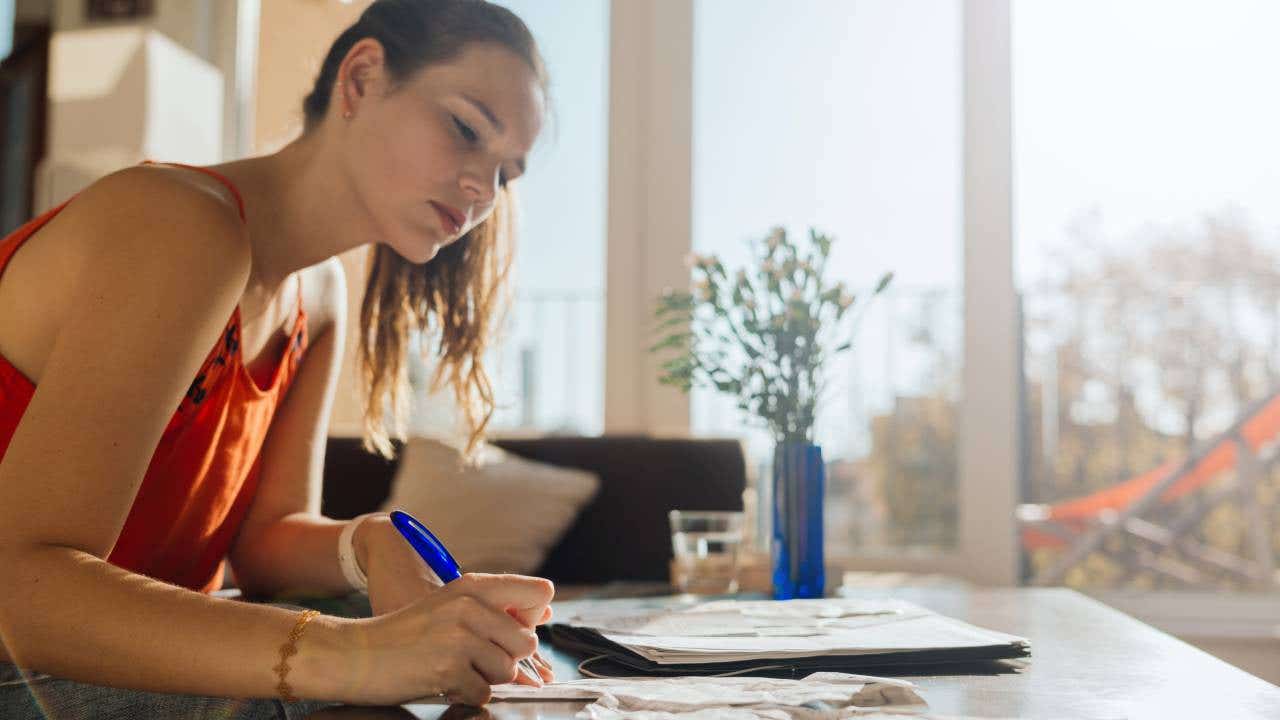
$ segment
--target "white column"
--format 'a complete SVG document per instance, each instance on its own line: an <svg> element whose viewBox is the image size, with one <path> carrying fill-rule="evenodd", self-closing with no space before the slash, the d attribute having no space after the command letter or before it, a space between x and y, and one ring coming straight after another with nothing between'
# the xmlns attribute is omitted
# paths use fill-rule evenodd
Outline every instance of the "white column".
<svg viewBox="0 0 1280 720"><path fill-rule="evenodd" d="M689 275L682 261L691 249L693 0L613 0L611 8L610 125L608 185L605 400L605 432L612 433L684 434L689 430L689 403L684 394L658 383L658 364L647 349L654 341L653 309L664 288L687 288Z"/></svg>
<svg viewBox="0 0 1280 720"><path fill-rule="evenodd" d="M1017 549L1013 512L1016 502L1018 457L1016 308L1012 255L1011 29L1009 0L964 0L963 58L964 66L964 364L959 443L960 560L962 573L977 583L1008 586L1016 581Z"/></svg>
<svg viewBox="0 0 1280 720"><path fill-rule="evenodd" d="M260 0L234 0L234 2L219 2L214 13L217 29L214 46L216 63L223 72L225 81L224 102L224 134L223 154L225 160L241 159L252 154L254 147L254 103L256 95L257 57L259 36Z"/></svg>

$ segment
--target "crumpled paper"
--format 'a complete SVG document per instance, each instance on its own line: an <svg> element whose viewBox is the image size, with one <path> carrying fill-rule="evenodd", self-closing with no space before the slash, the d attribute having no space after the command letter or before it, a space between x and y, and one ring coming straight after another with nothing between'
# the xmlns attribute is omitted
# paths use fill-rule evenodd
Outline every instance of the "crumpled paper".
<svg viewBox="0 0 1280 720"><path fill-rule="evenodd" d="M801 679L784 679L753 677L697 677L584 679L537 688L514 685L494 687L494 700L532 699L543 700L570 699L595 699L576 716L589 720L836 720L891 708L922 709L925 704L912 683L900 680L833 672L818 672Z"/></svg>

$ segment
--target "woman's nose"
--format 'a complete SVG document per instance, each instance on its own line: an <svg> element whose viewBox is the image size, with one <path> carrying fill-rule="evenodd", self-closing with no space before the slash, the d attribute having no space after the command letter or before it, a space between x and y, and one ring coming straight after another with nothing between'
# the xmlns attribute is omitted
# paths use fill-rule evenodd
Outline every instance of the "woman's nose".
<svg viewBox="0 0 1280 720"><path fill-rule="evenodd" d="M462 187L464 191L476 204L487 204L492 203L496 195L498 184L498 171L496 167L492 172L479 171L464 172L462 176Z"/></svg>

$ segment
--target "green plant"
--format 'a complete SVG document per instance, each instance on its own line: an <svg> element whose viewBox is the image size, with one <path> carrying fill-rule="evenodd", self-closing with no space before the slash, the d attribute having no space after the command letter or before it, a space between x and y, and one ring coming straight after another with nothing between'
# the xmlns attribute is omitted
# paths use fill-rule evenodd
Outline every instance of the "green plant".
<svg viewBox="0 0 1280 720"><path fill-rule="evenodd" d="M828 358L849 349L861 312L854 315L844 341L829 350L831 344L841 338L841 327L858 298L839 283L828 285L823 281L833 239L812 229L804 255L782 228L775 228L762 240L752 241L752 255L760 260L755 270L740 269L731 277L717 257L692 255L689 262L694 277L693 292L668 291L657 301L657 334L664 336L649 350L674 354L661 365L660 382L688 392L693 386L710 387L737 397L739 408L765 422L777 442L813 441L813 425L823 389L822 366ZM870 294L874 297L888 288L893 273L885 273Z"/></svg>

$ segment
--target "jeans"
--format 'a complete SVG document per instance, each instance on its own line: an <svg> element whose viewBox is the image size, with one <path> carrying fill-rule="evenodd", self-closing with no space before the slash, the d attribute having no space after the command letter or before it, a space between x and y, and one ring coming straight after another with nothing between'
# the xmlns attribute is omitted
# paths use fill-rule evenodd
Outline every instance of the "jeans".
<svg viewBox="0 0 1280 720"><path fill-rule="evenodd" d="M235 699L158 693L91 685L19 668L11 663L0 662L0 718L7 720L80 720L92 718L216 718L220 720L292 720L305 717L335 703L305 700L295 703L286 703L279 699ZM369 616L367 597L354 595L348 598L300 599L287 603L271 603L289 609L313 608L329 614L356 617ZM270 667L263 667L264 674L271 672Z"/></svg>

